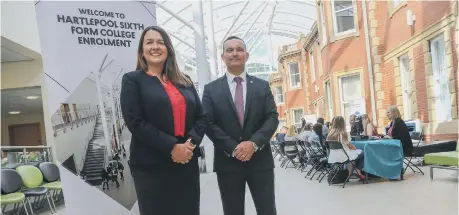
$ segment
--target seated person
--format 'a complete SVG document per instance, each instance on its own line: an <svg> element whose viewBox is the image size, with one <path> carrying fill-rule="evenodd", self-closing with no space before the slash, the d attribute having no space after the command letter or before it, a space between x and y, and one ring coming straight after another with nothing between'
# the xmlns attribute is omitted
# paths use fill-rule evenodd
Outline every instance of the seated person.
<svg viewBox="0 0 459 215"><path fill-rule="evenodd" d="M310 137L309 135L309 142L317 147L321 147L324 151L326 148L324 144L325 140L325 138L323 134L323 128L324 126L320 123L316 123L313 127L313 133Z"/></svg>
<svg viewBox="0 0 459 215"><path fill-rule="evenodd" d="M302 131L298 136L298 140L303 141L307 141L309 142L310 135L311 136L315 133L312 130L312 123L306 123L302 130Z"/></svg>
<svg viewBox="0 0 459 215"><path fill-rule="evenodd" d="M376 125L375 127L369 118L370 117L366 114L364 114L361 116L363 128L363 132L362 134L366 136L377 136L378 134L377 130L376 129Z"/></svg>
<svg viewBox="0 0 459 215"><path fill-rule="evenodd" d="M285 141L285 136L288 131L288 128L285 126L284 125L281 129L280 133L278 133L276 137L277 143L281 143Z"/></svg>
<svg viewBox="0 0 459 215"><path fill-rule="evenodd" d="M332 120L331 127L327 140L340 141L344 149L348 155L350 160L355 160L355 167L359 177L363 181L365 178L361 171L363 167L363 163L364 159L362 151L357 149L350 141L350 137L346 131L346 127L344 117L338 116ZM345 155L341 150L330 150L328 161L330 163L334 163L343 162L348 159ZM349 162L348 166L349 176L352 174L352 166Z"/></svg>
<svg viewBox="0 0 459 215"><path fill-rule="evenodd" d="M297 129L295 125L291 125L289 129L288 130L287 134L285 136L284 141L294 141L298 140L297 131Z"/></svg>
<svg viewBox="0 0 459 215"><path fill-rule="evenodd" d="M325 127L325 123L324 118L321 117L317 119L317 123L323 124L322 125L322 130L323 130L322 132L323 136L327 137L325 136L327 136L329 132L329 128L326 126Z"/></svg>
<svg viewBox="0 0 459 215"><path fill-rule="evenodd" d="M364 130L360 119L354 114L352 114L349 119L351 128L350 134L352 135L350 136L356 136L360 135L363 131Z"/></svg>
<svg viewBox="0 0 459 215"><path fill-rule="evenodd" d="M400 140L402 145L403 149L404 156L410 156L413 152L413 145L412 140L409 133L408 128L405 123L404 120L401 119L401 115L396 105L393 105L388 108L386 112L387 116L391 121L389 127L388 134L383 138L390 139L396 139Z"/></svg>

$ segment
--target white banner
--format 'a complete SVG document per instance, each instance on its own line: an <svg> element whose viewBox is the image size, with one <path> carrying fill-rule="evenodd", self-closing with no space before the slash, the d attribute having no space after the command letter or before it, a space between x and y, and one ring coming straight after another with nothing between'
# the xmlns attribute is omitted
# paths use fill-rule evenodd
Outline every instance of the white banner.
<svg viewBox="0 0 459 215"><path fill-rule="evenodd" d="M123 1L40 1L35 4L42 54L43 64L46 80L48 108L52 121L57 160L66 168L60 168L66 206L66 214L124 214L129 214L137 199L127 160L129 155L130 133L123 125L119 110L119 92L122 74L134 70L136 65L138 43L142 32L147 26L156 25L155 2ZM75 183L78 179L83 183Z"/></svg>

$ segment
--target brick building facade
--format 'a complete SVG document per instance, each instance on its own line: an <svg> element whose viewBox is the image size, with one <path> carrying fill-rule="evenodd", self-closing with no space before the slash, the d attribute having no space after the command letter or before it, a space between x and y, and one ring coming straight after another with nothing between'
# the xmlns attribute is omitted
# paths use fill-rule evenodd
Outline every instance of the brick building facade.
<svg viewBox="0 0 459 215"><path fill-rule="evenodd" d="M297 122L292 112L302 107L304 114L315 114L329 120L334 116L340 115L346 118L353 113L367 113L382 134L389 121L386 117L386 108L392 104L398 105L404 120L420 120L427 140L458 139L458 58L457 54L458 6L456 1L402 1L317 1L317 21L308 34L292 45L282 47L279 56L280 73L271 75L273 87L281 86L286 102L277 106L282 120L289 125ZM291 81L292 75L285 65L298 61L302 87L294 89L287 82ZM274 96L280 89L273 89Z"/></svg>

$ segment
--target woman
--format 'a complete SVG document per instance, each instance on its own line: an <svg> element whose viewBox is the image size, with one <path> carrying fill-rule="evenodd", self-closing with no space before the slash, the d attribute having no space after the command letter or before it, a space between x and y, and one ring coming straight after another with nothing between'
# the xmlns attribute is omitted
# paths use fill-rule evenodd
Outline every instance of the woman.
<svg viewBox="0 0 459 215"><path fill-rule="evenodd" d="M313 129L313 133L310 137L309 135L309 141L310 143L314 143L318 146L319 146L324 149L325 149L324 142L323 126L321 123L317 123L313 126L312 131Z"/></svg>
<svg viewBox="0 0 459 215"><path fill-rule="evenodd" d="M287 134L285 135L284 140L285 141L293 141L297 140L297 129L295 125L291 125L289 129Z"/></svg>
<svg viewBox="0 0 459 215"><path fill-rule="evenodd" d="M298 135L298 139L302 141L309 141L309 138L315 133L312 130L312 125L313 127L312 123L306 123L302 130L302 132Z"/></svg>
<svg viewBox="0 0 459 215"><path fill-rule="evenodd" d="M363 127L363 135L368 136L377 136L378 134L376 130L376 128L373 124L369 118L370 117L366 114L364 114L361 116Z"/></svg>
<svg viewBox="0 0 459 215"><path fill-rule="evenodd" d="M137 56L137 70L124 75L122 80L121 99L121 109L128 128L132 134L129 163L133 177L138 199L139 210L141 215L161 214L176 215L199 215L200 190L198 158L199 154L199 146L205 131L206 120L203 111L200 100L192 82L186 75L179 71L173 46L170 38L162 28L154 26L145 29L140 37Z"/></svg>
<svg viewBox="0 0 459 215"><path fill-rule="evenodd" d="M387 109L386 114L389 120L391 121L389 126L388 135L383 138L390 139L396 139L400 140L403 148L404 155L407 156L411 155L413 151L413 145L412 140L409 133L408 128L405 123L401 118L401 115L396 105L392 105Z"/></svg>
<svg viewBox="0 0 459 215"><path fill-rule="evenodd" d="M363 165L363 152L355 147L350 141L350 136L346 131L346 126L344 118L340 116L336 116L338 117L333 118L330 131L328 135L327 140L338 141L342 144L344 149L348 155L350 160L355 160L355 167L359 177L362 181L366 178L361 172ZM328 157L328 162L331 163L343 162L347 160L347 157L340 151L334 150L330 150L329 159ZM348 166L349 176L352 174L352 166L349 162Z"/></svg>

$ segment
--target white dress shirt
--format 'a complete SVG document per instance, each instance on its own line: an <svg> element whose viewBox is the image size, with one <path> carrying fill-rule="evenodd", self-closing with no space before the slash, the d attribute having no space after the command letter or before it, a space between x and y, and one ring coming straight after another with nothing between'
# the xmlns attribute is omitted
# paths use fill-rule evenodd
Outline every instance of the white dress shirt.
<svg viewBox="0 0 459 215"><path fill-rule="evenodd" d="M235 97L235 93L237 85L237 82L233 81L236 76L228 72L226 72L227 79L231 94L234 102ZM243 81L241 82L243 89L243 96L244 112L245 110L246 103L247 81L247 76L245 71L238 76L242 78Z"/></svg>
<svg viewBox="0 0 459 215"><path fill-rule="evenodd" d="M235 93L237 85L237 82L233 81L236 76L232 74L227 71L226 74L227 79L229 88L234 102L235 97ZM242 78L242 80L243 94L243 98L244 110L245 112L246 103L247 85L247 76L245 71L238 76ZM253 143L255 150L256 152L258 149L255 143ZM234 157L235 157L234 150L231 156Z"/></svg>

